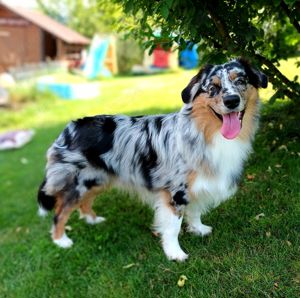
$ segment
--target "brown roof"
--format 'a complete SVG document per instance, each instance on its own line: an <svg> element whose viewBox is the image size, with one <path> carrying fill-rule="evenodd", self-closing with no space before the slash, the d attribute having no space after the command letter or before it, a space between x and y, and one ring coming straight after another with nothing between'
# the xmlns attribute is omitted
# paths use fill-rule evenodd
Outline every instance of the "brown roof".
<svg viewBox="0 0 300 298"><path fill-rule="evenodd" d="M88 45L90 42L90 40L84 36L73 30L60 23L49 17L39 12L19 7L13 7L7 4L0 1L0 3L6 7L10 10L31 22L38 26L49 33L70 44L77 44Z"/></svg>

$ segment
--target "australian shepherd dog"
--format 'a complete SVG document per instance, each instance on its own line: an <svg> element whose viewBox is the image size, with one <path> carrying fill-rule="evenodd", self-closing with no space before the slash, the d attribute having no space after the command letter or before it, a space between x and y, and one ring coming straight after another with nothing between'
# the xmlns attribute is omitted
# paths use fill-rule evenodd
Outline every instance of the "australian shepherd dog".
<svg viewBox="0 0 300 298"><path fill-rule="evenodd" d="M183 218L185 218L188 231L201 236L211 233L212 228L201 223L201 215L230 197L236 192L239 179L241 175L244 163L251 150L251 144L258 126L259 110L258 87L267 88L267 77L243 59L235 59L221 65L205 65L182 92L183 106L179 112L170 114L131 117L122 115L102 115L87 117L70 122L49 149L47 155L46 175L38 193L39 212L41 216L51 209L55 209L52 237L54 243L61 247L68 248L74 243L66 234L65 225L71 213L78 208L81 217L85 219L87 223L92 224L103 222L104 218L96 215L92 208L95 197L109 186L116 185L134 188L144 200L150 203L154 210L154 228L161 238L163 250L169 260L184 261L189 256L181 249L178 238Z"/></svg>

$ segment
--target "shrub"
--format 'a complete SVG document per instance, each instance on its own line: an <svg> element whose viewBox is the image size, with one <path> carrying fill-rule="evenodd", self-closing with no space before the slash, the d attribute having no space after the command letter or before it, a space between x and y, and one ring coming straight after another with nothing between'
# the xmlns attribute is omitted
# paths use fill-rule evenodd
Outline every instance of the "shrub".
<svg viewBox="0 0 300 298"><path fill-rule="evenodd" d="M143 62L143 51L140 46L135 40L131 39L130 38L125 40L118 37L117 42L117 56L119 73L122 74L129 73L134 65L137 64L142 64Z"/></svg>

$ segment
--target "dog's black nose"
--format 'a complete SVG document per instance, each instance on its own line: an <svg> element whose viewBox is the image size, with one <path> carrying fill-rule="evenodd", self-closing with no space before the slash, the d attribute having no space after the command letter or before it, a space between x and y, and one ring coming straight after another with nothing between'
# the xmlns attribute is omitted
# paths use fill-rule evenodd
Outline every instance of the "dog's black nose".
<svg viewBox="0 0 300 298"><path fill-rule="evenodd" d="M223 99L224 104L227 108L232 109L236 108L239 104L240 103L240 99L238 95L226 95L228 96L224 96Z"/></svg>

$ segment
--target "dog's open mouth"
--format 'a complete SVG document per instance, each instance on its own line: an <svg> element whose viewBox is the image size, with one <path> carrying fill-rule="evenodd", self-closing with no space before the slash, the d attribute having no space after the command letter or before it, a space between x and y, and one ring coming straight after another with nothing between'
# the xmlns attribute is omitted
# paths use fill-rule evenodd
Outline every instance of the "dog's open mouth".
<svg viewBox="0 0 300 298"><path fill-rule="evenodd" d="M233 139L238 136L242 127L242 122L244 114L244 111L238 112L233 112L226 114L220 115L222 114L217 113L213 108L212 110L217 117L222 121L221 134L227 139Z"/></svg>

